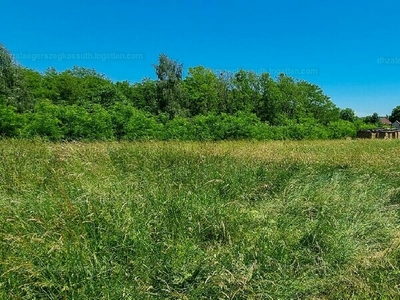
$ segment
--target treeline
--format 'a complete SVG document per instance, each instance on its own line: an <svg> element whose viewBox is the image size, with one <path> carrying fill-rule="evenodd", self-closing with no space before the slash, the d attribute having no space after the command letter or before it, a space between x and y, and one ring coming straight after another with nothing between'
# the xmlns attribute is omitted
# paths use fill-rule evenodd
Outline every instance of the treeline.
<svg viewBox="0 0 400 300"><path fill-rule="evenodd" d="M356 117L351 109L340 110L318 86L304 81L298 81L281 73L275 80L267 73L258 74L242 70L235 73L221 72L217 74L211 70L200 66L188 69L188 74L184 79L182 75L183 66L164 55L160 55L158 64L154 65L157 80L145 79L139 83L113 82L94 70L76 67L59 73L54 69L49 69L43 74L20 66L14 61L7 49L0 44L0 135L7 137L21 137L28 138L38 136L54 140L137 140L146 139L211 140L234 139L329 139L355 136L357 129L371 125Z"/></svg>

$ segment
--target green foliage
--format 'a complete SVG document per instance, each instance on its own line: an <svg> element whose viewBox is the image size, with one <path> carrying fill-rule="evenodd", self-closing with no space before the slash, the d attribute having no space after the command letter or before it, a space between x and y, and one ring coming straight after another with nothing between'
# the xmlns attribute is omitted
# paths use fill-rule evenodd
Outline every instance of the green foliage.
<svg viewBox="0 0 400 300"><path fill-rule="evenodd" d="M400 106L396 106L392 111L391 116L390 114L389 119L392 123L396 121L400 121Z"/></svg>
<svg viewBox="0 0 400 300"><path fill-rule="evenodd" d="M372 114L371 119L371 123L373 124L377 124L381 121L380 120L378 113L377 114L376 112Z"/></svg>
<svg viewBox="0 0 400 300"><path fill-rule="evenodd" d="M20 133L20 131L23 127L24 125L23 121L23 117L19 114L16 113L16 108L12 106L8 105L5 104L5 101L0 101L0 136L3 137L18 137Z"/></svg>
<svg viewBox="0 0 400 300"><path fill-rule="evenodd" d="M243 139L259 139L261 135L260 131L263 124L259 120L256 115L244 112L239 112L234 115L223 114L219 115L214 114L200 115L190 119L184 118L175 118L167 122L165 126L165 139L184 140L201 140L205 141L230 139L234 140Z"/></svg>
<svg viewBox="0 0 400 300"><path fill-rule="evenodd" d="M353 122L356 120L356 116L354 110L353 110L350 108L345 108L340 111L340 119L343 120Z"/></svg>
<svg viewBox="0 0 400 300"><path fill-rule="evenodd" d="M16 107L18 112L22 112L33 108L32 102L29 93L25 80L23 73L23 69L15 62L10 52L0 43L0 99L5 100L5 103L14 107Z"/></svg>
<svg viewBox="0 0 400 300"><path fill-rule="evenodd" d="M249 130L250 130L251 139L262 141L278 139L275 134L274 127L270 126L268 123L264 122L260 122L254 126L250 126Z"/></svg>
<svg viewBox="0 0 400 300"><path fill-rule="evenodd" d="M89 107L93 104L99 104L106 108L117 102L125 102L126 99L123 93L119 91L114 83L103 76L90 69L75 67L73 69L64 71L59 73L54 69L48 69L39 81L40 74L27 70L25 74L32 94L35 99L43 97L50 100L55 104L60 105L76 105Z"/></svg>
<svg viewBox="0 0 400 300"><path fill-rule="evenodd" d="M233 114L237 112L242 111L250 112L254 111L255 104L259 102L260 94L259 78L258 75L252 72L248 72L243 70L239 70L232 78L231 89L231 93L232 95L231 100L228 106L229 107L227 113Z"/></svg>
<svg viewBox="0 0 400 300"><path fill-rule="evenodd" d="M227 139L287 140L320 139L354 137L358 129L380 126L378 114L364 118L361 122L350 108L340 110L322 90L316 85L281 74L275 80L267 73L258 74L243 70L234 73L221 71L217 74L211 70L200 66L189 68L187 77L182 79L183 65L161 54L155 68L157 80L145 78L140 82L131 84L127 81L113 82L95 70L77 67L59 73L52 67L42 74L33 70L22 68L15 63L7 49L0 45L1 72L0 77L0 95L2 101L2 135L13 137L19 136L28 137L39 136L54 140L137 139L218 140ZM390 119L395 120L398 108L395 108Z"/></svg>
<svg viewBox="0 0 400 300"><path fill-rule="evenodd" d="M123 139L134 140L159 139L163 138L162 137L163 129L164 126L156 121L156 118L150 114L136 109L135 108L131 108L129 120L126 124L126 133Z"/></svg>
<svg viewBox="0 0 400 300"><path fill-rule="evenodd" d="M192 119L192 125L194 129L196 139L203 141L217 140L221 139L224 134L223 127L220 126L223 124L220 124L221 116L213 114L206 115L198 115Z"/></svg>
<svg viewBox="0 0 400 300"><path fill-rule="evenodd" d="M181 115L185 114L183 109L184 107L184 100L182 84L182 71L183 65L169 58L164 54L159 55L159 61L157 65L154 65L158 80L157 83L157 101L158 111L160 112L169 114L170 118Z"/></svg>
<svg viewBox="0 0 400 300"><path fill-rule="evenodd" d="M179 117L175 117L175 118L167 122L164 129L165 131L165 139L170 140L180 140L185 141L192 140L196 140L195 128L194 128L192 120L191 120L187 118Z"/></svg>
<svg viewBox="0 0 400 300"><path fill-rule="evenodd" d="M36 102L42 99L52 99L48 97L49 93L44 84L45 79L43 75L35 70L23 68L21 71L23 76L27 91L27 98L29 102L28 105L29 111L35 106Z"/></svg>
<svg viewBox="0 0 400 300"><path fill-rule="evenodd" d="M338 121L340 116L340 111L330 99L327 95L324 94L321 88L313 84L303 81L298 82L299 93L302 97L305 104L304 107L304 111L307 113L302 117L307 117L314 118L317 122L321 124L326 125L330 122Z"/></svg>
<svg viewBox="0 0 400 300"><path fill-rule="evenodd" d="M83 107L75 104L75 105L66 106L62 108L60 116L60 120L62 125L62 130L64 138L68 140L76 140L87 139L91 133L89 131L87 125L90 121L90 115L88 111Z"/></svg>
<svg viewBox="0 0 400 300"><path fill-rule="evenodd" d="M34 112L26 114L27 122L25 129L24 127L23 136L26 137L30 137L39 136L44 137L51 140L60 140L63 136L61 128L60 113L60 107L51 103L49 100L42 100L35 105Z"/></svg>
<svg viewBox="0 0 400 300"><path fill-rule="evenodd" d="M260 121L258 117L254 114L247 112L240 111L235 114L236 115L221 114L221 120L217 123L221 125L222 137L218 139L230 139L234 140L241 139L247 139L252 138L252 129L255 127L260 125Z"/></svg>
<svg viewBox="0 0 400 300"><path fill-rule="evenodd" d="M16 67L10 52L0 43L0 97L8 98L12 96L12 90L15 84L16 79L15 76Z"/></svg>
<svg viewBox="0 0 400 300"><path fill-rule="evenodd" d="M378 113L374 112L376 113L374 113L370 116L366 116L364 119L364 121L366 124L370 124L378 126L380 125L380 119Z"/></svg>
<svg viewBox="0 0 400 300"><path fill-rule="evenodd" d="M259 79L260 81L260 92L261 96L258 103L256 103L255 108L258 116L260 117L261 121L265 121L271 124L275 125L279 123L279 116L280 112L278 106L280 101L281 95L280 91L275 81L272 79L268 73L262 73Z"/></svg>
<svg viewBox="0 0 400 300"><path fill-rule="evenodd" d="M188 76L185 78L183 87L187 95L188 99L188 108L190 116L194 116L202 114L212 113L216 113L218 109L218 90L220 86L219 80L216 76L212 70L200 66L188 69Z"/></svg>
<svg viewBox="0 0 400 300"><path fill-rule="evenodd" d="M94 104L89 111L89 117L88 121L86 125L87 126L88 138L91 140L108 140L113 138L112 119L110 115L107 110L98 104Z"/></svg>
<svg viewBox="0 0 400 300"><path fill-rule="evenodd" d="M280 135L279 139L301 140L306 139L314 140L315 139L326 139L330 136L326 127L318 123L315 119L311 118L304 118L298 123L287 119L286 125L280 127L281 130L278 131Z"/></svg>
<svg viewBox="0 0 400 300"><path fill-rule="evenodd" d="M330 131L330 136L328 137L335 139L349 137L355 137L356 133L356 127L353 122L343 120L339 120L339 121L329 123L328 128Z"/></svg>
<svg viewBox="0 0 400 300"><path fill-rule="evenodd" d="M114 134L115 138L120 139L121 139L126 136L127 132L127 125L130 119L134 114L135 110L131 105L128 105L120 103L117 103L108 109L111 117L112 127Z"/></svg>

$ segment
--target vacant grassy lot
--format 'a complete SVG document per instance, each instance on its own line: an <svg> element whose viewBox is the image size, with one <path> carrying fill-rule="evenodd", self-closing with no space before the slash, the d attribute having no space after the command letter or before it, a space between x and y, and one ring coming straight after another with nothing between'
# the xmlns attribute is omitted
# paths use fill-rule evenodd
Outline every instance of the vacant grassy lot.
<svg viewBox="0 0 400 300"><path fill-rule="evenodd" d="M177 142L115 143L78 143L54 144L37 141L0 140L0 299L397 299L400 292L400 141L352 141L183 143Z"/></svg>

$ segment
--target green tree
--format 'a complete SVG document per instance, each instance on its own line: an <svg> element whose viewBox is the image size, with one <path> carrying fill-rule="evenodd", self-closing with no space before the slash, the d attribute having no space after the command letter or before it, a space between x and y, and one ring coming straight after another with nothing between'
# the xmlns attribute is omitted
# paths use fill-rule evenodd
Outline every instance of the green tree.
<svg viewBox="0 0 400 300"><path fill-rule="evenodd" d="M24 124L23 123L23 119L21 115L16 113L16 108L12 106L6 104L5 101L0 99L0 137L6 136L7 137L15 137L19 135L20 131Z"/></svg>
<svg viewBox="0 0 400 300"><path fill-rule="evenodd" d="M353 110L350 108L345 108L340 111L340 119L343 120L353 122L356 120L356 116L354 110Z"/></svg>
<svg viewBox="0 0 400 300"><path fill-rule="evenodd" d="M123 139L127 134L127 125L133 115L136 113L137 109L136 109L132 106L128 104L119 103L115 103L109 110L109 112L111 116L113 132L114 132L114 136L118 139Z"/></svg>
<svg viewBox="0 0 400 300"><path fill-rule="evenodd" d="M356 125L352 122L344 120L337 120L339 121L330 122L328 126L328 128L330 132L330 138L335 139L343 138L348 137L355 137L356 135Z"/></svg>
<svg viewBox="0 0 400 300"><path fill-rule="evenodd" d="M58 73L56 77L52 77L56 80L55 84L57 92L57 99L53 99L54 103L59 104L72 105L77 103L82 104L84 101L83 93L86 91L83 88L82 80L74 75L72 70L67 70L63 72Z"/></svg>
<svg viewBox="0 0 400 300"><path fill-rule="evenodd" d="M33 107L36 103L39 100L47 98L47 91L44 86L44 75L39 72L32 69L22 68L24 69L21 69L23 75L30 101L30 105Z"/></svg>
<svg viewBox="0 0 400 300"><path fill-rule="evenodd" d="M111 106L117 102L126 100L125 96L118 90L114 83L103 75L98 73L94 70L85 68L74 67L72 70L68 70L69 75L72 76L73 80L78 81L80 89L78 88L75 89L75 101L93 104L99 104L105 108Z"/></svg>
<svg viewBox="0 0 400 300"><path fill-rule="evenodd" d="M220 82L214 72L201 66L197 66L199 67L189 68L188 76L184 79L183 86L185 91L187 95L188 99L187 107L188 107L190 116L195 116L199 114L206 114L210 112L216 113L218 106L218 91Z"/></svg>
<svg viewBox="0 0 400 300"><path fill-rule="evenodd" d="M61 123L62 131L64 138L68 140L80 140L90 138L88 137L92 134L88 131L91 129L87 126L90 121L90 115L88 111L83 107L75 104L71 105L60 107L61 112L59 118Z"/></svg>
<svg viewBox="0 0 400 300"><path fill-rule="evenodd" d="M231 111L232 90L233 88L232 83L232 79L233 75L231 72L223 71L216 75L218 79L217 86L217 93L218 97L217 106L217 113L227 113Z"/></svg>
<svg viewBox="0 0 400 300"><path fill-rule="evenodd" d="M38 136L45 137L52 140L60 140L63 136L61 128L60 113L60 107L52 103L48 100L44 100L38 102L35 106L34 112L27 113L28 122L26 128L24 128L24 136L29 137Z"/></svg>
<svg viewBox="0 0 400 300"><path fill-rule="evenodd" d="M0 95L7 98L12 96L14 87L16 82L16 66L10 52L0 43Z"/></svg>
<svg viewBox="0 0 400 300"><path fill-rule="evenodd" d="M369 123L373 124L378 125L380 120L379 117L378 113L374 112L371 116L367 116L365 119L366 124L367 123Z"/></svg>
<svg viewBox="0 0 400 300"><path fill-rule="evenodd" d="M305 113L305 106L300 96L300 92L296 83L294 79L283 74L280 74L277 80L277 84L283 96L278 103L279 112L283 118L283 119L294 120L298 121Z"/></svg>
<svg viewBox="0 0 400 300"><path fill-rule="evenodd" d="M380 120L379 115L375 112L370 116L368 116L364 117L364 123L369 124L371 124L375 126L379 126L380 124Z"/></svg>
<svg viewBox="0 0 400 300"><path fill-rule="evenodd" d="M2 98L5 99L6 103L16 107L18 112L21 112L33 108L24 79L22 71L23 70L14 60L10 52L0 43L0 97L4 97Z"/></svg>
<svg viewBox="0 0 400 300"><path fill-rule="evenodd" d="M377 114L376 112L372 114L371 118L371 122L374 124L380 123L379 122L380 119L378 113Z"/></svg>
<svg viewBox="0 0 400 300"><path fill-rule="evenodd" d="M155 115L159 112L157 101L157 89L158 87L157 82L152 80L148 78L144 78L140 83L136 83L131 85L125 82L121 83L117 83L117 88L124 94L127 99L128 103L138 109L146 111L151 113Z"/></svg>
<svg viewBox="0 0 400 300"><path fill-rule="evenodd" d="M182 80L182 73L183 65L169 58L164 54L160 54L158 64L154 66L158 80L157 83L157 101L159 112L164 112L168 113L171 118L178 114L184 114L182 108L184 107L183 102L185 100L183 96L183 92L181 84Z"/></svg>
<svg viewBox="0 0 400 300"><path fill-rule="evenodd" d="M310 117L314 118L319 123L326 125L330 122L338 121L340 117L340 111L327 95L324 94L321 88L314 84L303 81L299 81L297 84L299 89L298 92L301 95L302 103L304 106L303 111L302 109L303 116Z"/></svg>
<svg viewBox="0 0 400 300"><path fill-rule="evenodd" d="M391 116L390 114L389 119L392 123L396 121L400 121L400 106L396 106L392 111Z"/></svg>
<svg viewBox="0 0 400 300"><path fill-rule="evenodd" d="M260 94L261 87L260 87L258 75L253 72L248 72L243 70L239 70L238 72L233 75L232 81L233 87L232 92L231 113L235 113L239 111L243 111L250 112L255 111L256 104L259 102Z"/></svg>
<svg viewBox="0 0 400 300"><path fill-rule="evenodd" d="M93 104L99 104L104 107L108 107L119 101L126 101L126 98L113 82L102 75L91 69L76 67L59 73L53 68L47 70L44 75L43 80L43 86L46 91L42 94L45 99L49 99L54 103L60 105L71 105L76 104L89 107Z"/></svg>
<svg viewBox="0 0 400 300"><path fill-rule="evenodd" d="M88 130L88 138L92 140L106 140L113 139L112 119L110 115L106 109L99 104L94 104L89 111L89 116L90 116L86 125Z"/></svg>
<svg viewBox="0 0 400 300"><path fill-rule="evenodd" d="M192 124L191 119L180 117L175 117L174 119L170 120L166 123L164 128L165 132L165 137L166 139L175 140L195 140L196 138L194 130L194 126Z"/></svg>
<svg viewBox="0 0 400 300"><path fill-rule="evenodd" d="M163 124L157 123L155 117L145 112L132 108L131 115L126 125L126 135L123 137L129 140L157 139L162 138L160 134L164 131L163 128Z"/></svg>
<svg viewBox="0 0 400 300"><path fill-rule="evenodd" d="M259 118L264 122L266 121L270 124L275 125L281 123L280 117L281 113L280 109L280 105L283 98L283 94L279 88L276 82L270 76L268 73L262 73L259 78L260 82L260 98L256 106L256 113Z"/></svg>

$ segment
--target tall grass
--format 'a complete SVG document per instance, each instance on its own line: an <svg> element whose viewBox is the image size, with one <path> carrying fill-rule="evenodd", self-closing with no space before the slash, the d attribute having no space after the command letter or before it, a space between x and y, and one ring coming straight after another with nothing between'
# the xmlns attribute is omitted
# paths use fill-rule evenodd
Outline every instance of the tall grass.
<svg viewBox="0 0 400 300"><path fill-rule="evenodd" d="M399 216L400 194L398 179L400 163L399 141L355 141L187 143L168 142L119 143L115 142L51 144L38 141L2 140L0 148L0 299L395 299L400 293L400 246Z"/></svg>

